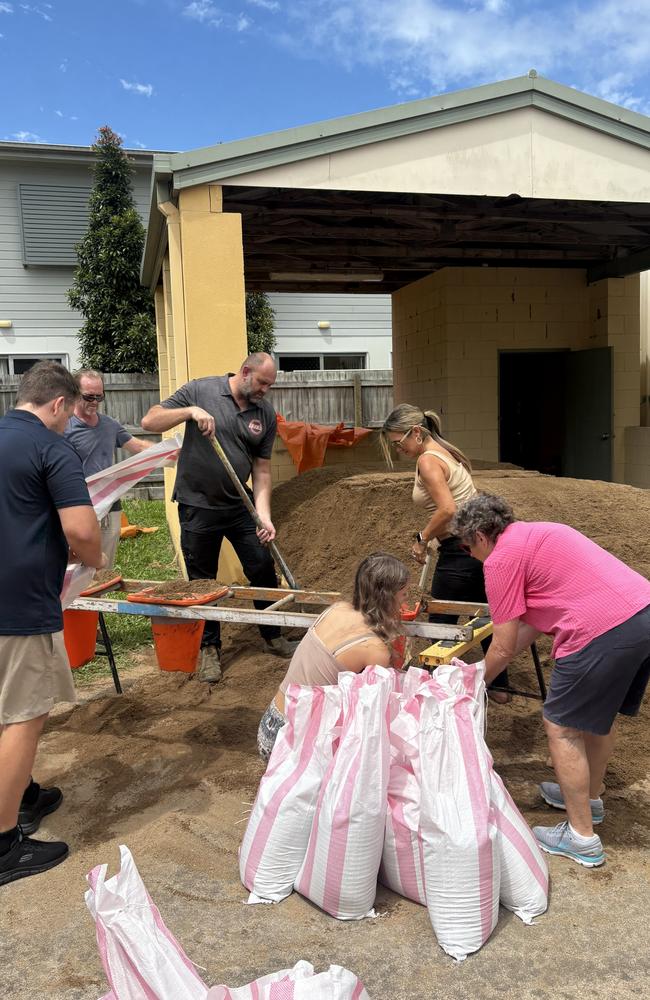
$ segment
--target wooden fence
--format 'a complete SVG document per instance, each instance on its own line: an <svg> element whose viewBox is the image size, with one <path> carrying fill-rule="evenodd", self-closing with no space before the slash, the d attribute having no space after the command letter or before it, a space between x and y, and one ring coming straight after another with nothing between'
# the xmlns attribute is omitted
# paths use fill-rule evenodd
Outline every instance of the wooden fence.
<svg viewBox="0 0 650 1000"><path fill-rule="evenodd" d="M351 426L379 427L393 406L393 374L391 370L280 372L269 398L277 412L290 420L330 425L341 423ZM107 374L103 375L106 396L102 410L116 419L134 436L158 440L159 435L145 433L140 426L140 421L149 408L160 400L159 386L156 376L137 374ZM139 498L150 499L163 497L163 476L161 470L146 478L131 494ZM14 376L0 375L0 416L13 406L20 378ZM124 452L117 457L126 457Z"/></svg>

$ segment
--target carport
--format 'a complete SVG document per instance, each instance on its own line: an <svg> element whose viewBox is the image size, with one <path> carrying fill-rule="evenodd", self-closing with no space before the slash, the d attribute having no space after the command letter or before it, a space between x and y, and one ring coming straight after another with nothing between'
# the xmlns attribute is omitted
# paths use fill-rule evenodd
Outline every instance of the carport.
<svg viewBox="0 0 650 1000"><path fill-rule="evenodd" d="M625 430L640 424L640 339L639 272L650 267L650 119L529 73L526 77L185 153L156 155L143 279L155 291L162 394L167 394L188 378L234 369L245 353L244 290L391 292L393 301L393 360L396 402L407 400L441 412L447 433L475 459L508 460L558 474L623 481L636 439L625 442Z"/></svg>

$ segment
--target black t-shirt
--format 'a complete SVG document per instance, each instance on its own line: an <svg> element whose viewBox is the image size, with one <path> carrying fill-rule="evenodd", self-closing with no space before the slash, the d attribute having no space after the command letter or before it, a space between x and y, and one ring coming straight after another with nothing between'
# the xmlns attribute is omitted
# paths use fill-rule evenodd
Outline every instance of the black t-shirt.
<svg viewBox="0 0 650 1000"><path fill-rule="evenodd" d="M61 631L63 624L60 596L68 557L68 547L57 509L91 504L80 458L72 446L60 435L48 429L38 417L26 410L12 410L0 420L0 468L2 472L2 485L0 489L0 536L2 540L2 557L0 561L0 635L46 634Z"/></svg>
<svg viewBox="0 0 650 1000"><path fill-rule="evenodd" d="M276 416L272 406L265 400L240 410L230 390L229 375L192 380L179 388L174 394L160 404L167 408L200 407L214 417L216 435L241 482L245 484L251 474L253 458L270 459L276 432ZM195 421L189 420L186 424L183 444L177 465L176 481L173 498L181 503L196 507L221 510L243 502L208 438L202 435Z"/></svg>

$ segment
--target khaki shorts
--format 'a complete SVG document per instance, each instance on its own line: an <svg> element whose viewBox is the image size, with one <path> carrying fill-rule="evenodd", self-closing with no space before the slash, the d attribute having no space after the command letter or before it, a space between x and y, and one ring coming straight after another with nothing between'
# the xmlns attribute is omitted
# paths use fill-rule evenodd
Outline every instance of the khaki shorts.
<svg viewBox="0 0 650 1000"><path fill-rule="evenodd" d="M62 632L26 636L0 635L0 726L28 721L48 713L57 702L76 702L76 693Z"/></svg>

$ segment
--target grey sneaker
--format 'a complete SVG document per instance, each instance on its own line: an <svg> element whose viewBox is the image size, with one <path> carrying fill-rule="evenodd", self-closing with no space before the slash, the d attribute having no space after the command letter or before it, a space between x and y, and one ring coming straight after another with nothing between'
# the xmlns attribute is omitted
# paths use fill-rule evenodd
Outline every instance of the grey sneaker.
<svg viewBox="0 0 650 1000"><path fill-rule="evenodd" d="M287 640L284 636L280 636L271 640L265 640L265 648L267 652L286 658L292 657L300 641Z"/></svg>
<svg viewBox="0 0 650 1000"><path fill-rule="evenodd" d="M565 810L566 808L560 785L552 782L542 782L539 787L542 798L547 804L556 809ZM597 825L603 822L605 815L604 804L602 798L598 798L590 800L592 823Z"/></svg>
<svg viewBox="0 0 650 1000"><path fill-rule="evenodd" d="M198 681L214 684L218 683L222 677L222 671L220 662L219 651L215 646L211 645L201 648L199 656Z"/></svg>
<svg viewBox="0 0 650 1000"><path fill-rule="evenodd" d="M532 831L541 849L548 853L569 858L586 867L597 867L605 863L605 855L600 838L596 833L585 842L579 843L569 828L569 821L565 821L554 827L534 827Z"/></svg>

